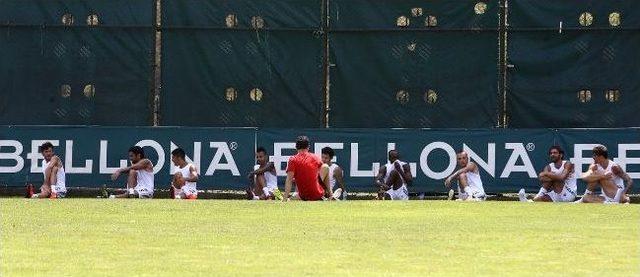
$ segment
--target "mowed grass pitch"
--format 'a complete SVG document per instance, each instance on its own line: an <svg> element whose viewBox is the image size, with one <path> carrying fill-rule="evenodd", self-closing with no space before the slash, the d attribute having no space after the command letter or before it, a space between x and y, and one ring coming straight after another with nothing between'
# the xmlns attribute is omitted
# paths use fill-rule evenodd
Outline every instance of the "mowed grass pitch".
<svg viewBox="0 0 640 277"><path fill-rule="evenodd" d="M246 275L485 275L573 275L640 276L640 205L610 205L532 204L513 202L466 203L439 201L393 202L389 201L307 202L205 201L76 199L50 200L0 199L1 222L0 276L55 276L72 275L133 276Z"/></svg>

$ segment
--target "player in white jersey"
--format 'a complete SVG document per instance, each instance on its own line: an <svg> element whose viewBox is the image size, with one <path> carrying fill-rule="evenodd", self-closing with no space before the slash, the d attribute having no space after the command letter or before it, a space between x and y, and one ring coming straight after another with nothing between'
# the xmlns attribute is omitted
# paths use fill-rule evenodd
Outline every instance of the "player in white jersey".
<svg viewBox="0 0 640 277"><path fill-rule="evenodd" d="M170 190L170 197L176 199L188 199L193 200L197 199L197 194L198 194L196 185L199 178L198 172L196 168L193 164L187 163L185 151L181 148L177 148L171 152L172 155L171 160L177 168L172 180Z"/></svg>
<svg viewBox="0 0 640 277"><path fill-rule="evenodd" d="M115 181L123 173L128 173L127 184L127 189L124 194L115 195L111 195L110 198L126 198L132 196L136 196L140 198L152 198L154 191L154 178L153 165L150 160L145 158L144 150L138 146L134 146L130 148L128 153L131 164L131 166L118 169L112 174L111 179Z"/></svg>
<svg viewBox="0 0 640 277"><path fill-rule="evenodd" d="M411 174L410 165L400 160L400 156L398 150L392 150L388 152L388 163L380 168L375 180L375 184L378 188L378 200L409 200L408 190L408 186L412 185L413 177Z"/></svg>
<svg viewBox="0 0 640 277"><path fill-rule="evenodd" d="M621 167L611 160L608 159L608 152L606 146L599 145L593 148L593 155L594 163L589 166L589 170L581 177L587 184L587 188L582 198L576 202L595 203L605 203L609 204L622 203L629 203L629 198L627 194L634 182L630 177ZM598 186L601 188L601 194L597 196L594 192Z"/></svg>
<svg viewBox="0 0 640 277"><path fill-rule="evenodd" d="M461 168L445 179L445 187L450 188L453 181L457 179L458 181L458 200L463 201L482 201L486 199L486 195L483 186L479 173L479 167L473 162L469 161L468 154L461 150L457 155L457 164ZM452 199L454 194L452 189L449 190L449 199Z"/></svg>
<svg viewBox="0 0 640 277"><path fill-rule="evenodd" d="M35 194L33 190L33 185L29 184L27 188L28 197L35 198L62 198L66 196L65 172L60 158L54 154L53 148L53 144L49 142L46 142L39 147L39 151L43 157L42 165L44 181L40 189L40 193Z"/></svg>
<svg viewBox="0 0 640 277"><path fill-rule="evenodd" d="M560 146L551 146L548 152L551 163L549 163L539 175L539 179L541 183L541 187L537 195L534 196L533 201L538 202L571 202L575 200L577 191L577 182L574 167L572 163L563 159L565 154ZM526 202L531 201L526 198L525 190L521 189L518 194L520 201Z"/></svg>
<svg viewBox="0 0 640 277"><path fill-rule="evenodd" d="M278 189L276 169L273 163L268 161L268 156L265 147L258 147L256 150L256 165L254 165L254 170L249 173L248 177L251 184L247 191L247 199L252 200L282 200L282 194Z"/></svg>
<svg viewBox="0 0 640 277"><path fill-rule="evenodd" d="M344 174L342 168L337 164L332 161L335 155L335 151L330 147L324 147L321 151L321 161L329 167L329 173L326 180L320 180L326 185L330 186L333 191L333 198L337 200L346 200L347 194L345 187L343 178ZM339 185L337 189L335 188L336 184Z"/></svg>

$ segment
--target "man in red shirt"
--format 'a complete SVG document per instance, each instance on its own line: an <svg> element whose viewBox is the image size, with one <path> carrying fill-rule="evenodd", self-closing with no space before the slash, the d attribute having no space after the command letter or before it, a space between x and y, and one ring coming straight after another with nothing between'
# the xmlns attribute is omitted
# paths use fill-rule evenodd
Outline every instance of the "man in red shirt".
<svg viewBox="0 0 640 277"><path fill-rule="evenodd" d="M299 136L296 141L297 154L289 158L287 166L287 178L285 184L284 201L288 201L291 190L293 181L295 179L299 200L312 201L330 199L332 195L331 187L328 182L321 182L321 180L328 180L329 167L321 161L319 157L309 151L310 142L307 136Z"/></svg>

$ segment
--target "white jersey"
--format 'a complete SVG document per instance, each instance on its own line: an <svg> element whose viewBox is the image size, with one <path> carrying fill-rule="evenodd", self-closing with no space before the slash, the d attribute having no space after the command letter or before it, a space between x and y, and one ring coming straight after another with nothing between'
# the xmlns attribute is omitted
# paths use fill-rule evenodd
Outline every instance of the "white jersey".
<svg viewBox="0 0 640 277"><path fill-rule="evenodd" d="M606 168L604 168L600 165L596 163L597 172L603 174L611 173L613 177L613 181L615 185L619 188L625 188L623 179L619 176L612 172L612 168L617 165L616 163L610 160L608 160L608 164Z"/></svg>
<svg viewBox="0 0 640 277"><path fill-rule="evenodd" d="M181 168L178 167L177 172L175 173L180 172L184 179L189 179L193 177L194 177L191 172L190 167L191 169L192 164L186 164L185 167ZM192 191L193 191L197 190L196 186L196 182L191 182L185 181L185 183L181 190Z"/></svg>
<svg viewBox="0 0 640 277"><path fill-rule="evenodd" d="M266 183L265 185L268 190L271 191L275 190L277 187L277 176L273 173L275 172L267 171L263 173L265 174L264 175ZM260 168L260 165L254 165L254 170L256 170Z"/></svg>
<svg viewBox="0 0 640 277"><path fill-rule="evenodd" d="M485 193L482 182L480 176L478 172L468 171L466 174L468 189L473 192L478 194L479 195L485 195Z"/></svg>
<svg viewBox="0 0 640 277"><path fill-rule="evenodd" d="M393 163L389 162L385 165L384 165L386 168L386 172L384 177L384 181L386 184L388 180L392 171L395 171L395 167L394 167ZM408 163L398 160L396 161L400 163L401 168L402 168ZM403 182L403 186L406 186L406 180L404 180L404 175L401 173L400 175L402 179Z"/></svg>
<svg viewBox="0 0 640 277"><path fill-rule="evenodd" d="M337 164L333 163L329 166L329 173L328 171L329 177L329 183L333 191L335 189L336 181L334 174L336 169L340 167Z"/></svg>
<svg viewBox="0 0 640 277"><path fill-rule="evenodd" d="M570 191L575 193L577 190L577 182L575 174L575 169L574 172L570 172L566 179L564 180L564 184ZM567 162L568 161L562 161L560 168L556 168L554 163L549 163L550 172L554 174L555 175L561 175Z"/></svg>
<svg viewBox="0 0 640 277"><path fill-rule="evenodd" d="M154 190L154 174L152 169L152 171L148 171L144 169L140 169L142 170L137 170L137 183L135 188L137 191L141 191L146 190L147 193L151 193L152 194ZM150 165L153 167L153 164Z"/></svg>
<svg viewBox="0 0 640 277"><path fill-rule="evenodd" d="M53 188L56 193L66 193L66 184L64 167L61 165L57 172L56 177L56 184L52 184ZM51 161L48 162L45 160L42 161L43 175L44 175L47 167L48 167L51 162ZM44 178L45 176L43 176L43 180Z"/></svg>

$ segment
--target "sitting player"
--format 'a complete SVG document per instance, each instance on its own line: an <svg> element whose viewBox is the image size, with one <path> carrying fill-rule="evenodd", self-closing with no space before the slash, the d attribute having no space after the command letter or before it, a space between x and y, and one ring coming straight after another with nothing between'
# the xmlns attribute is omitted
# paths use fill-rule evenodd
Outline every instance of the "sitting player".
<svg viewBox="0 0 640 277"><path fill-rule="evenodd" d="M582 198L576 202L613 204L622 203L629 203L630 200L627 193L634 183L630 177L621 167L611 160L608 159L608 152L606 147L601 144L593 148L593 157L594 163L590 165L588 171L581 177L587 184L587 188ZM593 192L599 186L601 189L601 194L597 195Z"/></svg>
<svg viewBox="0 0 640 277"><path fill-rule="evenodd" d="M170 196L175 199L189 199L193 200L197 199L197 191L196 182L198 181L199 177L196 167L192 164L186 162L185 152L182 148L177 148L171 152L172 156L172 162L178 167L173 177L170 192Z"/></svg>
<svg viewBox="0 0 640 277"><path fill-rule="evenodd" d="M34 192L33 185L29 184L27 187L27 196L31 198L64 198L66 195L65 172L61 160L53 151L53 144L49 142L46 142L39 147L39 151L43 157L42 165L44 180L40 189L40 193L36 194Z"/></svg>
<svg viewBox="0 0 640 277"><path fill-rule="evenodd" d="M380 168L375 180L375 184L378 189L378 200L408 200L409 198L407 186L411 186L413 179L411 173L409 164L406 163L400 160L400 156L398 150L392 150L388 152L388 163Z"/></svg>
<svg viewBox="0 0 640 277"><path fill-rule="evenodd" d="M321 151L321 159L324 164L328 165L329 169L328 180L328 184L333 190L337 182L339 188L335 189L333 193L333 197L337 200L346 200L347 192L346 193L343 177L343 171L341 167L337 164L332 162L332 160L335 155L335 153L333 149L329 147L324 147Z"/></svg>
<svg viewBox="0 0 640 277"><path fill-rule="evenodd" d="M445 187L450 188L453 180L458 180L458 201L482 201L486 199L486 195L484 191L482 182L479 173L478 166L473 162L469 161L468 154L461 150L457 155L457 164L461 168L445 179ZM453 191L452 188L449 192L449 199L453 199Z"/></svg>
<svg viewBox="0 0 640 277"><path fill-rule="evenodd" d="M291 199L295 200L313 201L322 200L329 200L333 198L331 188L327 182L320 182L320 180L328 180L329 166L322 163L319 157L309 151L309 139L305 136L299 136L296 141L296 146L297 154L289 158L286 171L287 173L287 178L285 182L285 190L283 200L288 202L294 179L296 184L297 192L296 196Z"/></svg>
<svg viewBox="0 0 640 277"><path fill-rule="evenodd" d="M570 202L574 201L576 197L577 187L573 164L567 160L563 160L564 156L564 151L558 146L552 146L549 150L549 156L551 161L538 176L541 183L541 187L539 192L532 200L536 202ZM524 189L522 189L518 192L520 201L526 202L531 200L527 200Z"/></svg>
<svg viewBox="0 0 640 277"><path fill-rule="evenodd" d="M247 198L250 200L282 200L282 194L279 190L277 184L277 179L276 170L274 164L268 161L268 156L265 148L259 146L256 151L256 159L257 163L254 167L254 170L247 175L252 186L247 191Z"/></svg>
<svg viewBox="0 0 640 277"><path fill-rule="evenodd" d="M145 158L144 150L138 146L134 146L130 148L128 153L131 164L131 166L125 168L121 168L117 170L112 174L111 179L115 181L123 173L128 173L127 184L127 189L124 194L112 195L108 198L126 198L132 196L136 196L140 198L152 198L154 191L154 178L153 165L150 160Z"/></svg>

